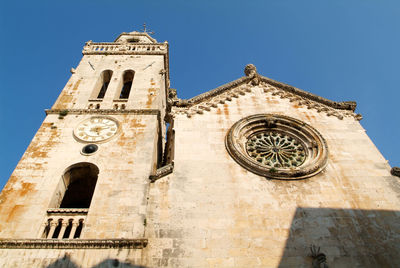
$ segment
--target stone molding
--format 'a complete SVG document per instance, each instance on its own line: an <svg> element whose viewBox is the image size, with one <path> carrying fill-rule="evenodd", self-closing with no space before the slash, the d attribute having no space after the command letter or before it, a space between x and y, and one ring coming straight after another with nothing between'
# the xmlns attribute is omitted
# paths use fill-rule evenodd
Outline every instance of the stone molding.
<svg viewBox="0 0 400 268"><path fill-rule="evenodd" d="M125 43L103 42L95 43L88 41L85 45L82 51L82 55L163 55L168 54L168 43Z"/></svg>
<svg viewBox="0 0 400 268"><path fill-rule="evenodd" d="M355 101L351 101L337 102L327 99L311 93L286 84L281 82L279 82L264 76L261 76L261 80L266 83L270 85L284 90L289 93L292 93L301 97L320 103L335 109L355 111L357 105Z"/></svg>
<svg viewBox="0 0 400 268"><path fill-rule="evenodd" d="M400 177L400 167L394 167L391 169L391 173L393 176L397 176Z"/></svg>
<svg viewBox="0 0 400 268"><path fill-rule="evenodd" d="M49 208L48 210L47 208L47 213L50 214L87 214L89 210L90 209L78 208Z"/></svg>
<svg viewBox="0 0 400 268"><path fill-rule="evenodd" d="M324 169L327 163L328 155L328 148L326 142L320 133L315 129L309 125L297 119L282 115L268 114L256 114L241 119L232 126L228 132L225 139L225 145L228 152L235 161L243 167L256 174L270 179L293 180L304 179L316 175ZM246 144L252 135L264 132L276 132L297 138L302 145L306 159L301 165L295 167L273 166L268 166L260 163L250 156L246 149Z"/></svg>
<svg viewBox="0 0 400 268"><path fill-rule="evenodd" d="M71 114L111 114L115 115L120 114L128 114L149 115L158 115L158 117L161 113L160 110L156 109L128 109L124 110L106 109L46 109L45 111L46 115L53 114L58 114L62 112L64 113Z"/></svg>
<svg viewBox="0 0 400 268"><path fill-rule="evenodd" d="M166 52L148 51L83 51L82 54L85 55L127 55L164 55L168 53Z"/></svg>
<svg viewBox="0 0 400 268"><path fill-rule="evenodd" d="M245 69L246 76L199 95L187 100L176 98L169 100L174 107L173 112L178 114L182 113L190 117L196 114L203 114L205 110L210 112L211 108L215 108L219 105L252 91L254 86L261 87L265 93L270 93L274 96L277 95L282 98L286 98L300 106L304 106L310 109L314 109L318 112L323 112L328 116L334 116L341 120L345 117L352 117L358 120L362 120L362 115L353 113L356 107L356 103L352 101L342 102L335 102L316 95L260 75L258 74L254 65L248 64Z"/></svg>
<svg viewBox="0 0 400 268"><path fill-rule="evenodd" d="M114 248L125 248L142 249L146 247L148 243L147 239L141 238L143 239L61 239L63 240L57 239L0 239L0 248L3 249L91 249Z"/></svg>
<svg viewBox="0 0 400 268"><path fill-rule="evenodd" d="M149 176L149 179L152 181L150 182L154 182L159 179L167 175L172 173L173 171L174 165L173 161L172 163L166 165L162 167L157 169L155 173L155 174Z"/></svg>
<svg viewBox="0 0 400 268"><path fill-rule="evenodd" d="M178 99L180 100L174 104L174 106L181 107L190 107L200 103L208 100L213 97L217 96L235 87L245 84L251 80L249 77L243 77L223 85L214 89L196 96L192 98L187 100L182 99Z"/></svg>

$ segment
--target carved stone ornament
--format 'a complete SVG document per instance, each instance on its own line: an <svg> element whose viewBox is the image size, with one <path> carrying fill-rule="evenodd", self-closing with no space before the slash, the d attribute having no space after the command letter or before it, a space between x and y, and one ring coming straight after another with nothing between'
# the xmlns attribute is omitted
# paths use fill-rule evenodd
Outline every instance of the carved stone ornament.
<svg viewBox="0 0 400 268"><path fill-rule="evenodd" d="M251 64L247 64L245 67L244 72L246 76L252 78L251 82L253 86L254 85L258 85L260 81L259 76L256 69L255 65Z"/></svg>
<svg viewBox="0 0 400 268"><path fill-rule="evenodd" d="M225 141L226 147L232 158L242 166L252 172L258 175L273 179L293 180L307 178L317 174L324 169L327 163L328 149L325 141L319 132L309 125L301 121L287 116L270 114L258 114L242 118L232 126L227 135Z"/></svg>
<svg viewBox="0 0 400 268"><path fill-rule="evenodd" d="M400 177L400 167L394 167L391 169L391 173L393 176L397 176Z"/></svg>

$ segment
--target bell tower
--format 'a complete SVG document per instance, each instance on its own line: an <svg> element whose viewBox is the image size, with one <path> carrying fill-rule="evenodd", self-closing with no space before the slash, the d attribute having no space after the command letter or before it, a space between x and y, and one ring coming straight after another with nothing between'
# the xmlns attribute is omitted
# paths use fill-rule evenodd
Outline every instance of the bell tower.
<svg viewBox="0 0 400 268"><path fill-rule="evenodd" d="M147 244L144 234L146 223L147 193L151 177L166 164L164 153L165 148L166 126L164 119L167 105L167 93L169 86L168 42L159 43L146 32L121 33L114 42L87 42L82 50L83 56L78 66L71 69L72 75L51 109L47 110L45 119L0 195L0 235L2 248L13 248L21 252L27 249L53 249L52 256L43 259L43 265L49 265L53 261L69 254L61 249L84 248L89 249L89 259L96 260L96 256L104 251L90 251L90 249L118 248L118 254L124 254L122 249L132 250L134 259Z"/></svg>

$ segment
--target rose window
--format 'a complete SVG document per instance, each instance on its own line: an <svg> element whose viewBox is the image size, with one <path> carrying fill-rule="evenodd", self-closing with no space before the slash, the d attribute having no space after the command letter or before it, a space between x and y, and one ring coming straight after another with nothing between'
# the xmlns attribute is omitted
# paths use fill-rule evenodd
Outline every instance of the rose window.
<svg viewBox="0 0 400 268"><path fill-rule="evenodd" d="M325 141L319 132L308 124L297 119L281 115L267 114L256 114L242 119L235 123L228 132L225 141L226 147L229 153L234 160L243 167L256 174L267 178L292 180L295 179L303 179L317 174L323 170L327 163L328 149Z"/></svg>
<svg viewBox="0 0 400 268"><path fill-rule="evenodd" d="M301 165L305 160L305 151L303 145L296 139L287 135L275 132L262 132L251 135L247 142L246 147L249 156L253 158L261 164L270 167L296 167Z"/></svg>

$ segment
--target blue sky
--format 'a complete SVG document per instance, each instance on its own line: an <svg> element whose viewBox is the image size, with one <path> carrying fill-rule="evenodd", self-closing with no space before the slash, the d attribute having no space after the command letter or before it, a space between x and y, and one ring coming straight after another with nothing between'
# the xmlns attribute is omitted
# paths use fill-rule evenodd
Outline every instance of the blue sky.
<svg viewBox="0 0 400 268"><path fill-rule="evenodd" d="M2 188L45 117L44 110L51 107L70 76L69 69L77 66L81 58L81 50L86 41L112 41L122 32L141 30L144 21L155 33L154 37L160 42L168 40L170 47L170 61L171 87L177 88L179 98L189 98L241 77L246 63L254 63L261 74L335 101L355 100L358 104L357 112L365 116L361 123L380 151L392 166L400 166L399 144L400 130L399 108L400 56L400 1L352 0L329 0L301 1L296 0L240 1L136 1L129 0L99 1L3 1L0 5L0 33L2 37L0 60L0 127L0 188Z"/></svg>

